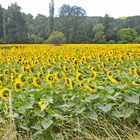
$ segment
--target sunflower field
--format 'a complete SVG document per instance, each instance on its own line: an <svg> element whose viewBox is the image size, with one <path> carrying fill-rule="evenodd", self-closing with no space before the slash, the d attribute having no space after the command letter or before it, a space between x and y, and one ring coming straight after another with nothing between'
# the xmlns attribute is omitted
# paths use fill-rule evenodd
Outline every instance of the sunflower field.
<svg viewBox="0 0 140 140"><path fill-rule="evenodd" d="M44 45L37 45L15 44L11 45L5 44L7 45L0 45L0 139L3 140L108 140L124 140L133 139L140 135L140 92L140 45L138 44L103 45L103 44L93 45L85 44L81 45L67 44L60 46Z"/></svg>

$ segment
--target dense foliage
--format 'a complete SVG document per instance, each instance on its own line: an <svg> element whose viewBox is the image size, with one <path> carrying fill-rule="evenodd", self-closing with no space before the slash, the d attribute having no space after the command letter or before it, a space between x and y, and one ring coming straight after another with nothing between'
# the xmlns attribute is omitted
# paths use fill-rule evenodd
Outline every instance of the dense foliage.
<svg viewBox="0 0 140 140"><path fill-rule="evenodd" d="M127 17L119 18L115 19L106 14L104 17L90 17L86 16L86 12L83 8L76 6L63 5L60 9L57 17L54 16L54 7L55 5L53 0L52 0L49 6L49 18L44 15L39 14L35 17L34 17L30 14L26 14L22 12L21 13L21 8L15 3L10 5L7 10L5 9L0 6L0 43L44 43L45 40L47 40L51 33L54 31L62 32L65 35L66 39L66 43L139 43L140 41L140 24L139 26L140 20L140 16ZM120 30L127 30L128 28L134 33L135 31L136 35L135 36L128 34L131 32L125 32L125 36L130 37L128 38L125 37L120 34Z"/></svg>
<svg viewBox="0 0 140 140"><path fill-rule="evenodd" d="M1 45L0 50L0 132L0 139L14 140L30 140L28 139L37 140L84 140L127 140L133 136L132 140L139 133L140 125L140 62L140 45L88 45L64 45L55 47L51 45L6 45Z"/></svg>
<svg viewBox="0 0 140 140"><path fill-rule="evenodd" d="M50 44L59 45L64 44L66 40L63 33L55 31L53 31L50 35L48 39L47 38L46 43Z"/></svg>

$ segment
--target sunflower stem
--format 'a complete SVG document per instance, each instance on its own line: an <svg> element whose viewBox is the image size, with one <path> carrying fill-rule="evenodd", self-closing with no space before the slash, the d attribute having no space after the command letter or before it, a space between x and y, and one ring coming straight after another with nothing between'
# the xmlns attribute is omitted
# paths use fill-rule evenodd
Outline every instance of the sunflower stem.
<svg viewBox="0 0 140 140"><path fill-rule="evenodd" d="M9 116L10 128L10 132L15 134L14 138L13 139L13 140L17 140L16 133L16 128L13 116L13 112L12 101L12 93L10 90L9 95Z"/></svg>

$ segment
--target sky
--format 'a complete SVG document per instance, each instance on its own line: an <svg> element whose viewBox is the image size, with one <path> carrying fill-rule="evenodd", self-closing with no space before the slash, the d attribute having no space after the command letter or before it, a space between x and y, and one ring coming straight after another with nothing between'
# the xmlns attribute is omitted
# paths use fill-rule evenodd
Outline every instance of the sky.
<svg viewBox="0 0 140 140"><path fill-rule="evenodd" d="M54 0L55 2L55 14L57 17L59 9L63 4L68 4L72 6L74 5L79 6L85 9L88 16L105 16L103 15L108 14L111 16L116 18L125 16L129 16L140 15L140 7L139 9L140 4L140 0ZM0 0L0 5L1 3L2 7L6 8L12 3L17 2L20 7L22 8L22 12L29 13L31 13L34 17L38 14L42 14L48 16L49 14L49 8L48 10L50 0Z"/></svg>

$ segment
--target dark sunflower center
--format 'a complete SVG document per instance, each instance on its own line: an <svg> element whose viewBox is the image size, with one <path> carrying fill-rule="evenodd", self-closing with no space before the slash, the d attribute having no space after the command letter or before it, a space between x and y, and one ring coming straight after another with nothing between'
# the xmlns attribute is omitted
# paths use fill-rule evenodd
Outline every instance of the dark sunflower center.
<svg viewBox="0 0 140 140"><path fill-rule="evenodd" d="M37 84L40 85L41 84L40 80L37 80Z"/></svg>
<svg viewBox="0 0 140 140"><path fill-rule="evenodd" d="M8 97L9 93L8 89L7 91L6 89L3 93L4 98L5 97Z"/></svg>
<svg viewBox="0 0 140 140"><path fill-rule="evenodd" d="M17 83L16 86L17 89L20 89L20 83Z"/></svg>
<svg viewBox="0 0 140 140"><path fill-rule="evenodd" d="M78 78L81 82L82 79L82 75L79 75Z"/></svg>
<svg viewBox="0 0 140 140"><path fill-rule="evenodd" d="M26 80L26 79L23 75L21 78L22 82L25 82Z"/></svg>

